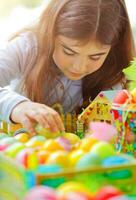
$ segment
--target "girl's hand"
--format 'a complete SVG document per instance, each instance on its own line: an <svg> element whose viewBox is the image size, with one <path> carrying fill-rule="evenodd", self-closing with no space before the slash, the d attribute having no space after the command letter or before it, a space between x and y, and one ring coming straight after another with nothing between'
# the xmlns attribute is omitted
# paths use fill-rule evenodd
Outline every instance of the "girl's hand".
<svg viewBox="0 0 136 200"><path fill-rule="evenodd" d="M60 116L55 110L43 104L31 102L32 101L25 101L16 105L13 109L10 117L13 122L22 124L24 128L26 128L30 133L35 134L36 134L34 127L36 123L40 124L41 126L48 129L52 132L64 131L64 126Z"/></svg>

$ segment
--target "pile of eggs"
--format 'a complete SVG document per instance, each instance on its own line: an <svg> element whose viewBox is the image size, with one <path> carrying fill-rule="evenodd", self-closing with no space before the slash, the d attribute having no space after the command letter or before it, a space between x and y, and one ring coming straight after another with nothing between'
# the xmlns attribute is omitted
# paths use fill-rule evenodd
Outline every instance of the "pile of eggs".
<svg viewBox="0 0 136 200"><path fill-rule="evenodd" d="M115 200L128 199L126 195L126 198L121 191L114 187L109 185L110 186L105 186L100 189L95 195L91 194L91 192L85 188L83 184L82 183L74 182L68 182L63 184L55 190L49 187L45 186L37 186L30 190L26 196L24 200L39 200L37 199L44 200L85 200L113 200L111 199L115 198Z"/></svg>
<svg viewBox="0 0 136 200"><path fill-rule="evenodd" d="M30 171L37 176L39 174L44 174L62 172L71 169L75 170L80 170L92 167L98 167L102 166L106 167L134 162L134 158L123 154L118 155L114 148L112 144L104 140L99 140L98 137L92 137L93 135L86 137L81 140L78 136L72 133L63 133L56 138L47 139L42 135L37 135L32 137L27 133L22 133L18 134L13 137L9 136L4 133L0 133L0 151L9 157L12 158L25 167L26 171ZM114 196L118 196L122 194L118 188L111 186L108 188L104 187L95 191L91 188L86 187L85 183L83 184L81 180L75 179L71 180L57 179L58 178L51 180L45 180L45 186L37 186L30 190L26 196L25 200L30 200L41 199L46 200L50 199L55 200L59 199L62 200L70 200L74 199L89 200L107 200ZM85 181L88 181L92 183L92 179L85 177ZM118 178L118 174L114 173L113 176ZM30 188L35 185L30 184ZM102 199L102 195L106 195ZM107 139L104 134L103 137ZM52 188L57 188L56 190Z"/></svg>
<svg viewBox="0 0 136 200"><path fill-rule="evenodd" d="M88 137L81 139L76 135L72 133L65 133L59 137L52 139L47 139L43 136L39 135L34 136L30 138L29 134L25 133L21 133L13 137L11 137L3 133L4 134L0 134L0 150L6 155L14 159L19 163L23 165L26 169L34 171L38 173L48 172L48 169L51 173L55 172L73 168L77 170L88 168L96 166L108 166L127 163L134 161L134 157L127 156L124 154L118 155L113 146L109 143L105 141L100 141L97 139L92 137ZM49 165L49 170L48 168Z"/></svg>

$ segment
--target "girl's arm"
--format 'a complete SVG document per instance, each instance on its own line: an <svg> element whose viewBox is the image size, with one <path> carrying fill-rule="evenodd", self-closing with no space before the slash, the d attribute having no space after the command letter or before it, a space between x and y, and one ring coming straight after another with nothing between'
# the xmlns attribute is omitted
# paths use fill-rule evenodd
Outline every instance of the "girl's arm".
<svg viewBox="0 0 136 200"><path fill-rule="evenodd" d="M17 37L8 43L4 47L0 49L0 120L10 122L10 115L13 108L19 103L25 101L29 101L29 99L20 94L17 94L17 93L7 89L5 86L10 85L11 81L20 77L23 76L24 73L28 65L32 65L35 60L36 56L36 41L32 33L25 33Z"/></svg>
<svg viewBox="0 0 136 200"><path fill-rule="evenodd" d="M11 117L11 120L17 123L21 123L30 133L35 133L34 127L35 123L37 123L44 127L49 129L53 132L64 131L64 126L61 119L59 115L56 111L49 107L43 104L35 103L31 101L25 97L12 91L2 87L9 85L12 80L22 78L28 65L29 67L33 66L36 56L36 44L35 39L31 39L35 36L31 36L31 34L26 35L22 35L18 37L9 43L4 49L0 50L0 106L0 119L9 122ZM21 93L22 94L23 90Z"/></svg>

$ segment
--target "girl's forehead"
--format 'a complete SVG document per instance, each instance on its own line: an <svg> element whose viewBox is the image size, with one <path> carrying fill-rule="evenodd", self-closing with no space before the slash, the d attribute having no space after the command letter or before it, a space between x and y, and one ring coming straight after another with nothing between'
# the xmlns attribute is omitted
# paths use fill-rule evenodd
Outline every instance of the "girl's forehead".
<svg viewBox="0 0 136 200"><path fill-rule="evenodd" d="M60 35L58 36L57 36L56 40L60 43L61 43L69 47L81 48L85 47L83 48L90 48L92 46L96 46L96 47L101 49L105 49L109 48L110 45L103 44L97 40L93 38L91 38L87 40L78 40L66 37L61 35Z"/></svg>

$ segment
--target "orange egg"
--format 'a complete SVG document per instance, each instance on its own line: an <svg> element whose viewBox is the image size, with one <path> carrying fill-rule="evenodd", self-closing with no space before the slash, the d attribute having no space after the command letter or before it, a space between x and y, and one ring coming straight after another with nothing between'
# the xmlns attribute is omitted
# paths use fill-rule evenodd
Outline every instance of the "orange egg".
<svg viewBox="0 0 136 200"><path fill-rule="evenodd" d="M47 159L50 154L50 152L45 150L46 151L43 150L41 150L37 152L37 155L39 164L44 164L45 163Z"/></svg>
<svg viewBox="0 0 136 200"><path fill-rule="evenodd" d="M42 148L45 150L50 151L64 150L64 148L54 139L49 139L46 141L45 142Z"/></svg>
<svg viewBox="0 0 136 200"><path fill-rule="evenodd" d="M30 137L28 133L19 133L21 134L16 134L18 135L14 136L14 138L23 143L24 143L28 141Z"/></svg>
<svg viewBox="0 0 136 200"><path fill-rule="evenodd" d="M84 138L83 140L82 138L81 144L80 142L79 148L86 152L89 152L91 150L92 146L98 142L95 138Z"/></svg>
<svg viewBox="0 0 136 200"><path fill-rule="evenodd" d="M68 155L65 151L57 151L51 154L50 155L47 159L46 162L46 164L57 164L63 167L68 167L69 166L69 162Z"/></svg>

